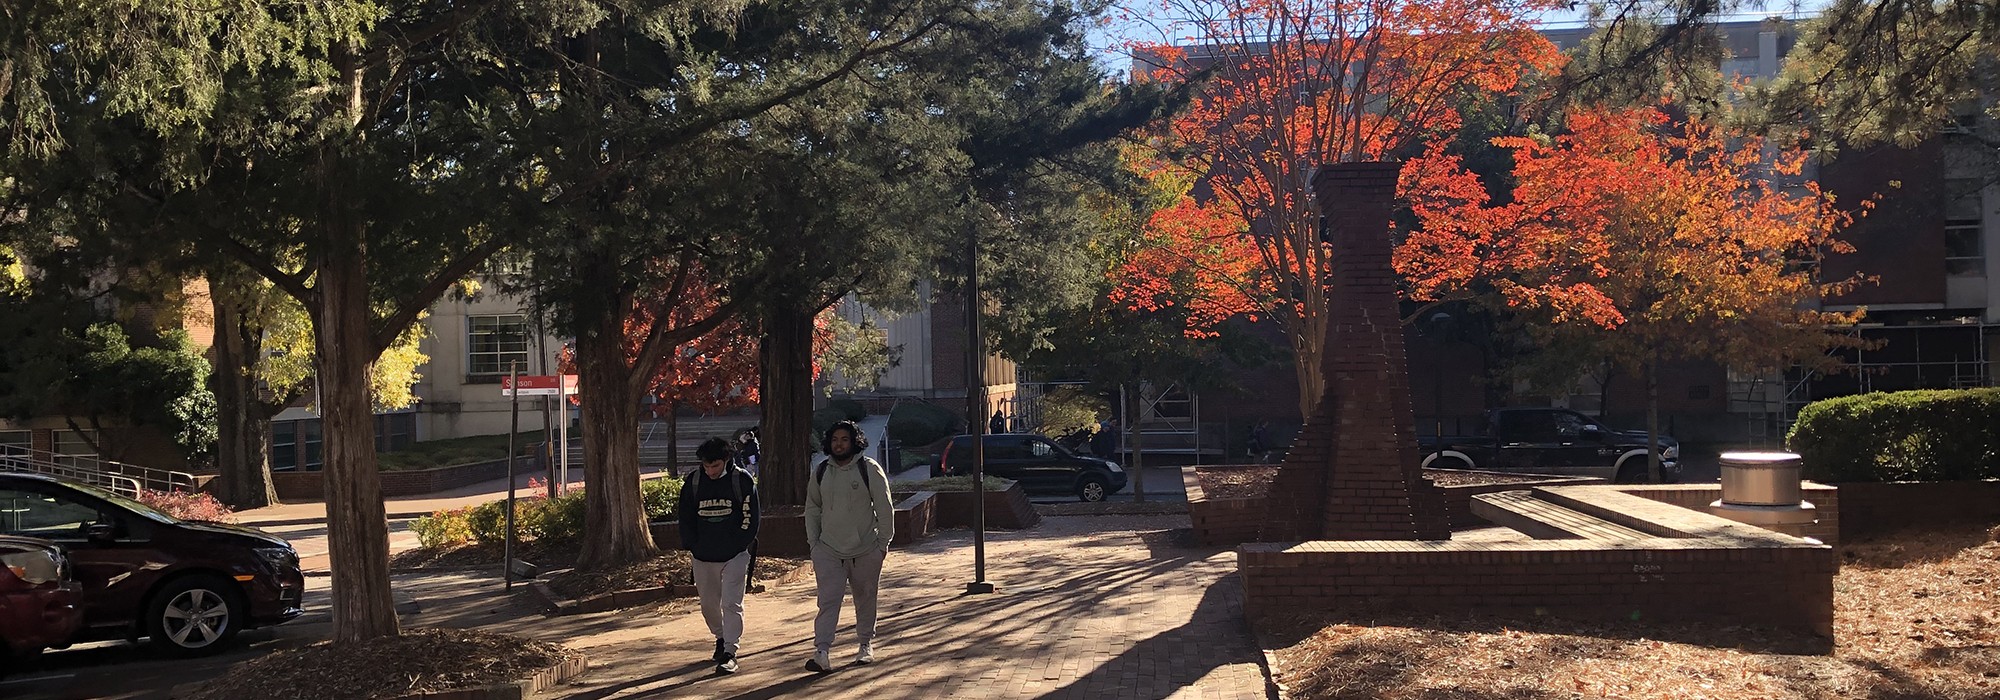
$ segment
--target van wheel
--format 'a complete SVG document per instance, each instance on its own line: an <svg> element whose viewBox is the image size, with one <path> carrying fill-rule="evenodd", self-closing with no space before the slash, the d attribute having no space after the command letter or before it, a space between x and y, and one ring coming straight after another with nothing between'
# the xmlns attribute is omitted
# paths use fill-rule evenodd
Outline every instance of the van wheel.
<svg viewBox="0 0 2000 700"><path fill-rule="evenodd" d="M188 656L215 653L234 638L244 622L246 611L239 592L231 582L214 576L196 575L172 580L154 596L148 609L147 628L152 645L169 655Z"/></svg>
<svg viewBox="0 0 2000 700"><path fill-rule="evenodd" d="M1424 468L1437 469L1446 469L1469 470L1474 469L1474 465L1465 459L1454 456L1440 455Z"/></svg>
<svg viewBox="0 0 2000 700"><path fill-rule="evenodd" d="M1080 479L1077 488L1077 494L1080 500L1086 502L1103 502L1109 494L1108 482L1104 477L1095 475L1086 475Z"/></svg>
<svg viewBox="0 0 2000 700"><path fill-rule="evenodd" d="M1648 483L1647 463L1643 460L1635 458L1629 460L1619 468L1614 479L1614 483L1625 484Z"/></svg>

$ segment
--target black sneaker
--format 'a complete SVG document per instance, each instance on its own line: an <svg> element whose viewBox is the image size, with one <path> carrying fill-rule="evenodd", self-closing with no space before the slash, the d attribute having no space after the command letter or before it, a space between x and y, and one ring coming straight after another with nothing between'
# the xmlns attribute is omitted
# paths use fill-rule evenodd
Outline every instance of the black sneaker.
<svg viewBox="0 0 2000 700"><path fill-rule="evenodd" d="M728 655L719 661L715 671L720 674L733 674L738 670L739 666L738 662L733 655Z"/></svg>
<svg viewBox="0 0 2000 700"><path fill-rule="evenodd" d="M732 657L725 650L725 644L723 639L718 638L715 643L715 649L711 659L719 665Z"/></svg>

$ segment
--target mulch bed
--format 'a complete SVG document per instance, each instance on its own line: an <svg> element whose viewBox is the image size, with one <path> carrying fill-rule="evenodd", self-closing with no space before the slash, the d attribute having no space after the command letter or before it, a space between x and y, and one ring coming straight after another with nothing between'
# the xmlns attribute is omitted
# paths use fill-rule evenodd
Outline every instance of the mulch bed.
<svg viewBox="0 0 2000 700"><path fill-rule="evenodd" d="M391 568L401 570L427 568L466 567L489 565L498 567L503 558L503 544L468 544L448 547L411 549L391 556ZM560 542L546 543L529 541L516 544L515 559L531 562L544 570L573 567L580 550L575 542Z"/></svg>
<svg viewBox="0 0 2000 700"><path fill-rule="evenodd" d="M601 571L570 570L554 574L544 579L552 592L569 599L580 599L605 593L648 588L658 588L671 585L693 585L689 554L684 551L668 551L653 559L619 568Z"/></svg>
<svg viewBox="0 0 2000 700"><path fill-rule="evenodd" d="M1369 619L1261 620L1256 624L1275 649L1281 681L1292 698L1458 699L1516 697L1729 698L2000 698L2000 544L1991 540L1997 533L1969 527L1902 533L1847 544L1836 580L1835 643L1832 654L1817 654L1824 643L1806 636L1716 624L1671 624L1473 616L1385 616Z"/></svg>
<svg viewBox="0 0 2000 700"><path fill-rule="evenodd" d="M1224 469L1196 469L1200 486L1209 499L1260 498L1267 494L1278 469L1276 465L1260 467L1232 467ZM1466 473L1425 469L1423 474L1439 487L1537 481L1548 477Z"/></svg>
<svg viewBox="0 0 2000 700"><path fill-rule="evenodd" d="M1197 469L1196 473L1199 485L1208 499L1259 498L1267 494L1278 469L1276 465L1262 467L1233 467L1225 469Z"/></svg>
<svg viewBox="0 0 2000 700"><path fill-rule="evenodd" d="M1539 475L1511 475L1472 473L1425 469L1422 473L1437 486L1442 487L1534 482L1547 480L1552 477Z"/></svg>
<svg viewBox="0 0 2000 700"><path fill-rule="evenodd" d="M244 663L184 696L189 700L241 700L248 697L263 700L368 700L416 693L468 689L517 681L577 656L571 649L519 637L470 630L410 629L396 637L338 646L325 642L272 654Z"/></svg>
<svg viewBox="0 0 2000 700"><path fill-rule="evenodd" d="M573 601L600 594L677 585L693 585L691 558L687 551L668 551L651 560L607 571L591 571L573 570L559 572L545 579L550 591ZM754 560L752 578L756 580L768 580L789 573L808 561L804 559L759 556Z"/></svg>

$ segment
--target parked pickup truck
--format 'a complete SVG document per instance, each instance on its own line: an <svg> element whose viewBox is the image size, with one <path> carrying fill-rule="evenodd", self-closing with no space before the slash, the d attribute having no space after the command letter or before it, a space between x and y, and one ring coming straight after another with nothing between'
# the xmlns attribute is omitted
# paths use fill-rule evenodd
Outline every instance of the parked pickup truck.
<svg viewBox="0 0 2000 700"><path fill-rule="evenodd" d="M1481 434L1468 436L1420 437L1424 468L1470 469L1605 478L1624 483L1647 481L1648 443L1646 431L1617 431L1604 426L1595 419L1564 408L1507 408L1489 411ZM1680 480L1679 442L1662 434L1659 438L1662 478L1669 483Z"/></svg>

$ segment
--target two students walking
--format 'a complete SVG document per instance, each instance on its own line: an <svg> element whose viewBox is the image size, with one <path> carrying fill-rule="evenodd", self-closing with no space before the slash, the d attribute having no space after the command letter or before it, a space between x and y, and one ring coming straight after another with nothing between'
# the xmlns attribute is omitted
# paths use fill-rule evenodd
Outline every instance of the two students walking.
<svg viewBox="0 0 2000 700"><path fill-rule="evenodd" d="M833 671L832 649L841 609L850 591L855 604L856 664L872 663L881 573L894 532L894 508L886 472L880 464L862 454L868 443L855 423L846 420L829 428L821 443L826 457L813 467L807 486L805 524L817 585L818 614L814 626L814 651L805 668L818 674ZM718 673L733 673L739 668L735 656L743 630L743 603L759 520L754 484L746 472L731 465L731 446L726 440L712 439L696 450L704 465L683 488L679 509L683 547L691 552L704 615L716 640L715 659Z"/></svg>

